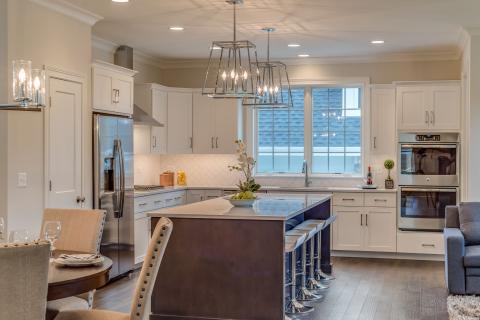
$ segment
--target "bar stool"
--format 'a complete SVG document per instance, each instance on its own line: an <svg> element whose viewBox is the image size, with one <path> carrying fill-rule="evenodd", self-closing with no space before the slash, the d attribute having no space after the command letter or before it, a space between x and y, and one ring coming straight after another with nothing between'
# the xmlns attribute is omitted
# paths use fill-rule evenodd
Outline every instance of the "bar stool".
<svg viewBox="0 0 480 320"><path fill-rule="evenodd" d="M306 235L306 239L302 245L301 267L302 271L301 284L299 292L297 299L300 301L307 302L315 301L323 299L323 295L318 295L314 293L307 288L307 243L314 237L317 232L317 224L313 223L304 222L288 232L292 234Z"/></svg>
<svg viewBox="0 0 480 320"><path fill-rule="evenodd" d="M335 280L335 276L329 275L325 273L321 270L321 243L322 231L331 224L324 220L317 220L319 221L323 221L323 222L319 227L319 231L316 236L317 244L316 266L315 271L315 278L318 282L323 281L329 282L333 280Z"/></svg>
<svg viewBox="0 0 480 320"><path fill-rule="evenodd" d="M306 233L299 234L288 231L285 237L285 246L284 250L286 254L291 254L291 281L284 286L291 286L290 299L286 306L285 312L288 314L303 314L308 313L313 311L315 309L312 307L303 305L297 300L296 289L297 268L297 264L296 262L297 258L296 251L303 244L306 239ZM285 319L286 320L290 319L286 314Z"/></svg>
<svg viewBox="0 0 480 320"><path fill-rule="evenodd" d="M315 260L318 260L318 257L322 250L317 249L317 254L315 254L315 244L321 236L321 231L325 223L324 220L313 219L309 219L300 224L295 227L295 229L309 232L313 232L312 228L315 228L314 236L310 237L309 241L308 260L308 276L307 281L306 288L311 291L324 290L329 288L329 286L320 282L316 279L315 266Z"/></svg>

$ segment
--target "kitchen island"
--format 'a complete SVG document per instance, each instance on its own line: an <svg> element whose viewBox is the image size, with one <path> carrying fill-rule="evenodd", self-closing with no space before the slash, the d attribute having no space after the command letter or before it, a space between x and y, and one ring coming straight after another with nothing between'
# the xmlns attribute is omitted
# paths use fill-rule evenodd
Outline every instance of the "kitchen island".
<svg viewBox="0 0 480 320"><path fill-rule="evenodd" d="M284 237L285 232L306 219L331 219L331 195L294 193L289 194L261 195L251 208L234 207L224 197L177 207L163 209L148 213L152 218L152 230L161 217L169 217L173 222L174 228L161 265L153 291L150 320L223 319L280 320L284 318L285 284L284 276L285 272ZM322 271L331 273L330 254L330 229L328 226L322 233Z"/></svg>

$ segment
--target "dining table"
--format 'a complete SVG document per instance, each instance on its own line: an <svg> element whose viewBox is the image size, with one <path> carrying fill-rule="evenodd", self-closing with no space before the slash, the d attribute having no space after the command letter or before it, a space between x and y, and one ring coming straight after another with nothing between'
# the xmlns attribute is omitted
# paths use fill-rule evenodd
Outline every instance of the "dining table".
<svg viewBox="0 0 480 320"><path fill-rule="evenodd" d="M47 300L50 301L74 296L100 288L107 284L109 280L109 272L112 267L112 260L107 257L103 256L103 262L93 266L73 267L60 266L53 261L50 261L48 277L48 291ZM63 254L74 254L79 252L56 251L53 256L57 257Z"/></svg>

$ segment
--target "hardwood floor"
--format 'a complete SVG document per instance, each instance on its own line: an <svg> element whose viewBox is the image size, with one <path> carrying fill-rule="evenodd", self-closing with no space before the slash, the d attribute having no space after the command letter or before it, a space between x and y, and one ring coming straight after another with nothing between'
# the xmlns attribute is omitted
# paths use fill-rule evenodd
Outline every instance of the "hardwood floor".
<svg viewBox="0 0 480 320"><path fill-rule="evenodd" d="M448 320L446 305L447 294L444 285L443 262L431 261L396 260L351 258L333 258L334 273L337 278L326 292L324 301L313 305L317 308L314 314L300 318L311 320L345 320L349 319L402 320ZM95 298L95 308L106 309L124 312L129 311L137 274L136 272L131 279L125 278L115 282L97 291Z"/></svg>

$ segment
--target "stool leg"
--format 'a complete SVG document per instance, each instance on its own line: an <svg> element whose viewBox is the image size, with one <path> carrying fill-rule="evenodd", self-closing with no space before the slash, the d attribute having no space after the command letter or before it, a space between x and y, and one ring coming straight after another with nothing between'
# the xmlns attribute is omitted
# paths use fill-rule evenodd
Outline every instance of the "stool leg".
<svg viewBox="0 0 480 320"><path fill-rule="evenodd" d="M315 257L314 259L315 251L315 237L313 237L309 240L310 244L309 265L309 270L307 284L307 289L312 291L329 289L327 285L323 284L315 279Z"/></svg>
<svg viewBox="0 0 480 320"><path fill-rule="evenodd" d="M315 279L318 281L330 281L335 279L336 278L331 275L329 275L325 273L321 270L321 250L322 246L321 237L322 235L321 230L317 235L317 267L315 271Z"/></svg>
<svg viewBox="0 0 480 320"><path fill-rule="evenodd" d="M296 252L295 249L292 253L291 269L291 276L292 278L291 283L291 287L290 300L286 308L286 314L303 314L315 311L313 307L306 306L297 301L296 296L296 279L297 275L296 270Z"/></svg>
<svg viewBox="0 0 480 320"><path fill-rule="evenodd" d="M321 299L324 297L321 295L317 295L308 290L306 286L306 280L307 276L306 263L307 247L307 243L305 242L302 246L302 256L301 260L302 272L302 278L300 291L298 296L298 300L303 301L316 301Z"/></svg>

